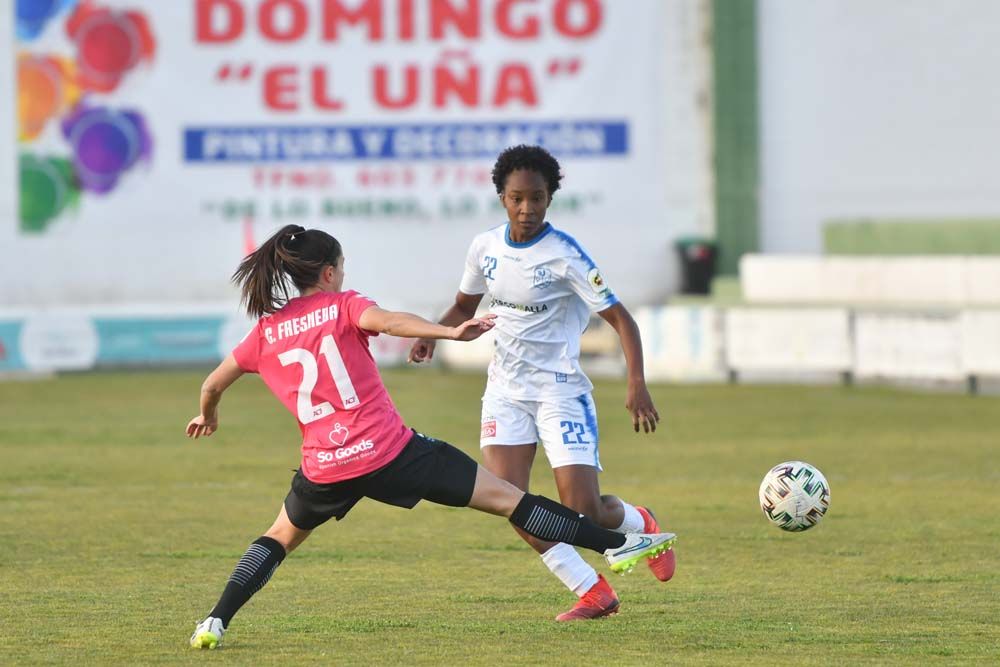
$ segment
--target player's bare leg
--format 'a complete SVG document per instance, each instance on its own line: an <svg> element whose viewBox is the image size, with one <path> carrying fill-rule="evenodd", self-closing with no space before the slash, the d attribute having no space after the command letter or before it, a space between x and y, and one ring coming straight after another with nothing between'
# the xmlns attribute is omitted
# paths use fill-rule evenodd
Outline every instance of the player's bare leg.
<svg viewBox="0 0 1000 667"><path fill-rule="evenodd" d="M286 555L292 552L296 548L311 534L312 530L304 530L294 525L288 517L285 507L282 505L279 513L272 525L264 535L273 539L279 543L285 549Z"/></svg>
<svg viewBox="0 0 1000 667"><path fill-rule="evenodd" d="M484 467L498 477L509 482L521 490L529 492L530 476L531 470L537 450L537 445L533 443L521 445L493 445L482 448ZM543 554L552 547L553 543L539 540L521 529L514 526L514 530L539 554Z"/></svg>
<svg viewBox="0 0 1000 667"><path fill-rule="evenodd" d="M642 558L655 555L671 548L676 536L671 533L626 535L600 527L584 515L550 499L524 492L508 482L499 478L481 466L476 466L476 475L472 495L467 505L474 509L507 517L509 521L539 539L555 542L564 542L603 553L613 572L628 572Z"/></svg>
<svg viewBox="0 0 1000 667"><path fill-rule="evenodd" d="M616 613L619 607L618 596L608 582L568 544L542 541L515 527L520 536L541 556L543 562L558 579L578 597L577 603L569 610L555 617L560 621L596 618ZM536 444L519 445L493 445L482 448L485 467L498 476L510 482L523 491L529 491L530 472L537 450Z"/></svg>
<svg viewBox="0 0 1000 667"><path fill-rule="evenodd" d="M585 465L569 465L556 468L553 471L561 502L567 506L590 517L600 526L626 533L644 532L649 533L659 532L659 527L653 514L648 508L630 505L614 495L601 495L597 468ZM661 581L668 581L673 575L676 565L676 558L672 549L648 560L650 571Z"/></svg>

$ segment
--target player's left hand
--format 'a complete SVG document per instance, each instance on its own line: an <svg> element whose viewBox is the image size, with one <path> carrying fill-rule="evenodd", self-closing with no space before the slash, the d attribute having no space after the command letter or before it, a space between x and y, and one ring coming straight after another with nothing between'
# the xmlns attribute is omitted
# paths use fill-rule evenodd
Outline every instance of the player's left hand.
<svg viewBox="0 0 1000 667"><path fill-rule="evenodd" d="M186 433L187 437L196 439L203 435L208 436L212 435L218 428L218 417L208 418L202 415L198 415L189 422L186 429Z"/></svg>
<svg viewBox="0 0 1000 667"><path fill-rule="evenodd" d="M645 383L630 384L628 389L625 407L631 414L634 431L639 433L640 423L645 433L655 432L656 426L660 419L659 415L653 403Z"/></svg>

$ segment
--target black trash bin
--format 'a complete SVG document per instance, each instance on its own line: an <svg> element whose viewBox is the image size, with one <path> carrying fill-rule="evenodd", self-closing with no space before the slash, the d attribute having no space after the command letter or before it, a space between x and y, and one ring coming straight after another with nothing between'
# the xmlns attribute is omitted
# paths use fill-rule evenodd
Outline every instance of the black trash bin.
<svg viewBox="0 0 1000 667"><path fill-rule="evenodd" d="M682 276L682 282L681 293L686 294L706 295L710 293L712 280L715 274L715 270L718 247L716 243L709 239L697 237L685 237L677 240L675 244L680 260Z"/></svg>

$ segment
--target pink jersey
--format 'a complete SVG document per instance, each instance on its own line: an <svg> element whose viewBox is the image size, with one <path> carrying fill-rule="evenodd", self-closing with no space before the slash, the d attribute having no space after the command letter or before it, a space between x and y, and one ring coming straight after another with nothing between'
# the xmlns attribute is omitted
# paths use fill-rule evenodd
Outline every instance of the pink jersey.
<svg viewBox="0 0 1000 667"><path fill-rule="evenodd" d="M233 352L234 359L244 371L258 373L277 398L297 417L303 437L301 471L306 478L317 483L328 483L357 477L385 466L399 454L412 435L394 406L382 382L368 345L368 338L378 333L363 330L358 323L361 314L376 303L352 290L340 293L320 293L292 299L276 313L262 318Z"/></svg>

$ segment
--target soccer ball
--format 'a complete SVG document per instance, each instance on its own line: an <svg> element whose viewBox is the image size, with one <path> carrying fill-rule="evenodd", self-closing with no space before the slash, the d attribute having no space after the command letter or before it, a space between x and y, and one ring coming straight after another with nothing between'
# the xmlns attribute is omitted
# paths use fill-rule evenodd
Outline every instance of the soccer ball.
<svg viewBox="0 0 1000 667"><path fill-rule="evenodd" d="M759 500L761 508L769 521L785 531L804 531L817 524L827 511L830 503L830 490L828 482L818 469L807 463L800 461L788 461L773 467L765 476L759 488Z"/></svg>

